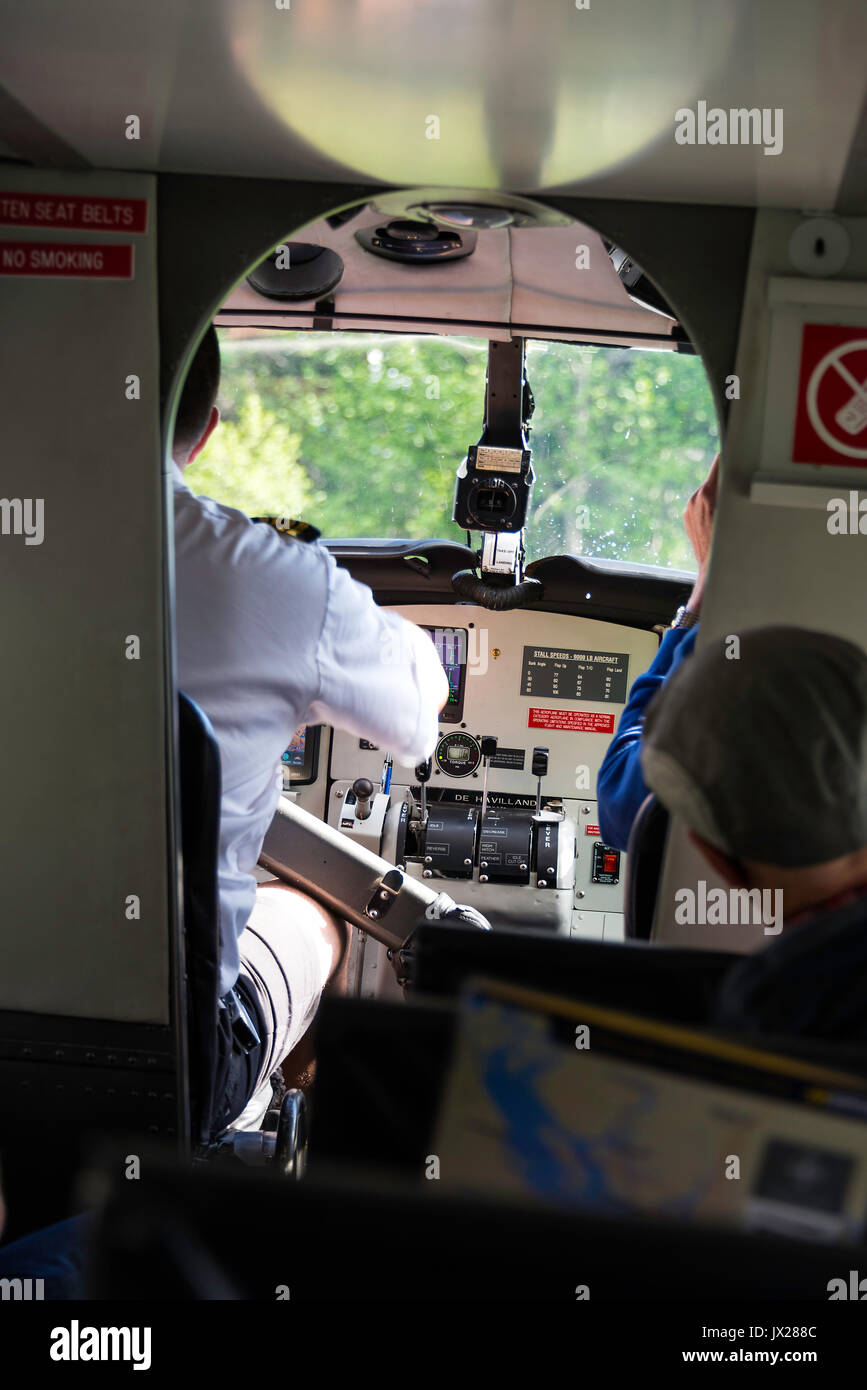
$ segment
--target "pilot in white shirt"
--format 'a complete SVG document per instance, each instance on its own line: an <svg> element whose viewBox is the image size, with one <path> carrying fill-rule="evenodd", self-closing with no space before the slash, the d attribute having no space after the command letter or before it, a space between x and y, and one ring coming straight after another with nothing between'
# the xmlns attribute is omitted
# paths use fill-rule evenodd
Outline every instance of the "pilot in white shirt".
<svg viewBox="0 0 867 1390"><path fill-rule="evenodd" d="M300 724L327 723L376 742L409 767L432 755L438 732L438 713L448 696L448 684L431 639L411 622L376 607L370 590L341 570L323 546L291 539L227 506L193 495L182 478L218 423L219 351L212 327L197 351L179 406L174 438L175 578L178 685L210 716L220 749L222 788L219 870L220 938L220 994L225 997L237 986L243 1006L254 1002L264 1046L256 1052L256 1076L246 1075L235 1057L221 1122L257 1123L271 1094L267 1078L310 1026L323 988L346 960L347 928L310 899L280 883L257 884L253 871L282 790L281 755Z"/></svg>

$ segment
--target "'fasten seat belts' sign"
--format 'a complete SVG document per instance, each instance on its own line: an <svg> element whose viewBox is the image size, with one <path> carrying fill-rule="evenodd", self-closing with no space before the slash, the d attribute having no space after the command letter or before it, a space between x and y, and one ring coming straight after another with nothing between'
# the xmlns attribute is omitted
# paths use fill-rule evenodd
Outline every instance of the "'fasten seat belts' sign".
<svg viewBox="0 0 867 1390"><path fill-rule="evenodd" d="M142 234L147 231L147 199L84 195L53 194L0 190L0 226L92 231L119 231Z"/></svg>
<svg viewBox="0 0 867 1390"><path fill-rule="evenodd" d="M821 324L805 324L803 330L800 372L792 460L797 463L867 466L867 327Z"/></svg>

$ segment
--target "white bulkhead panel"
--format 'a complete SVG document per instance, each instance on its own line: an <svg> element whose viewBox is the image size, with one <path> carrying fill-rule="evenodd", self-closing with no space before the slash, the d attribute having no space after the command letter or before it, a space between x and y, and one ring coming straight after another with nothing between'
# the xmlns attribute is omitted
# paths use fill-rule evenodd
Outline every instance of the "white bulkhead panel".
<svg viewBox="0 0 867 1390"><path fill-rule="evenodd" d="M59 173L5 167L0 176L0 318L4 327L0 398L4 438L0 512L0 632L2 636L0 826L3 848L0 1008L116 1020L167 1023L169 1016L169 963L164 620L164 479L160 464L154 179L148 175Z"/></svg>

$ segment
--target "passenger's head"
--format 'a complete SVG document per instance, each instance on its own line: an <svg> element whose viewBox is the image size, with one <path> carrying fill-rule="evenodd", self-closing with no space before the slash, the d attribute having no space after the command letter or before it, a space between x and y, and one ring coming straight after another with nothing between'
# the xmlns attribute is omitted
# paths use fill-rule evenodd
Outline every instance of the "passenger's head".
<svg viewBox="0 0 867 1390"><path fill-rule="evenodd" d="M857 884L867 884L867 654L840 637L793 627L770 627L707 643L682 664L647 707L641 762L646 782L663 804L683 818L700 850L725 878L748 887L783 887L787 916Z"/></svg>
<svg viewBox="0 0 867 1390"><path fill-rule="evenodd" d="M183 388L176 417L172 450L174 459L183 467L192 462L205 445L220 418L216 403L220 377L220 357L216 332L212 324L206 332L196 352Z"/></svg>

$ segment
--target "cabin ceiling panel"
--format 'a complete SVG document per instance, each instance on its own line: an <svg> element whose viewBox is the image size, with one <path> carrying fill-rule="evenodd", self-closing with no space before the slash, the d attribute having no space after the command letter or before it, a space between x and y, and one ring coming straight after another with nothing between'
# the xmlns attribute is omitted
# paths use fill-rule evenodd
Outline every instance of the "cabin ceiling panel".
<svg viewBox="0 0 867 1390"><path fill-rule="evenodd" d="M3 2L0 83L79 157L101 167L297 179L344 179L537 191L555 188L588 196L830 209L844 195L848 213L867 207L867 189L852 188L864 143L867 9L859 0L680 0L574 4L561 0L359 0L285 0L285 8L258 0L111 0ZM698 112L702 101L710 108L783 112L781 125L759 144L678 144L674 137L680 107ZM127 139L127 116L139 117L139 138ZM765 151L783 134L779 153Z"/></svg>

